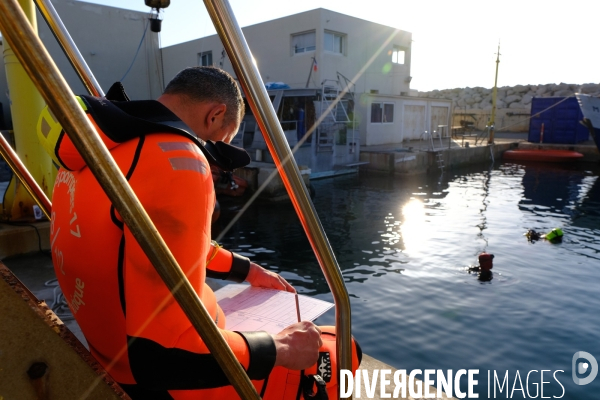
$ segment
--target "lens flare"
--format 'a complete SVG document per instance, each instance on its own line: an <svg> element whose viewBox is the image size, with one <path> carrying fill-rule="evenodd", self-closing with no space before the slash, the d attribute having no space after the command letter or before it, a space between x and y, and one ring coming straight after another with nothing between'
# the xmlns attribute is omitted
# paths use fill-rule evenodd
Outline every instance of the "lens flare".
<svg viewBox="0 0 600 400"><path fill-rule="evenodd" d="M392 67L392 64L389 62L383 65L382 72L385 76L387 74L391 71Z"/></svg>

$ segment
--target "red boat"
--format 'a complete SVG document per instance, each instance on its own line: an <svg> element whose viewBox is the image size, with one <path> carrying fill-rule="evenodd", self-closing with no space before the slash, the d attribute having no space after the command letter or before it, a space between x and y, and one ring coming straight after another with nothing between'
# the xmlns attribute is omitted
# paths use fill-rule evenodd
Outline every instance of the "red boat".
<svg viewBox="0 0 600 400"><path fill-rule="evenodd" d="M508 150L503 153L503 160L535 161L542 162L569 162L576 161L582 158L583 154L574 151L564 150L554 150L532 149L519 149L515 150Z"/></svg>

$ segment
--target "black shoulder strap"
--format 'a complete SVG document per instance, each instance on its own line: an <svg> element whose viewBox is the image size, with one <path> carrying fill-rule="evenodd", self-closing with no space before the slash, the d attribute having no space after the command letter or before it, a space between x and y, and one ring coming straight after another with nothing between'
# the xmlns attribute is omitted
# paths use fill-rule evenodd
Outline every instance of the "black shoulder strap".
<svg viewBox="0 0 600 400"><path fill-rule="evenodd" d="M326 383L321 376L317 374L311 375L306 375L302 374L300 386L302 387L303 395L305 400L313 399L318 400L328 400L328 394L326 388ZM315 390L312 388L316 386Z"/></svg>
<svg viewBox="0 0 600 400"><path fill-rule="evenodd" d="M105 94L106 99L113 101L130 101L129 97L126 93L124 87L121 82L115 82L110 88L106 95Z"/></svg>

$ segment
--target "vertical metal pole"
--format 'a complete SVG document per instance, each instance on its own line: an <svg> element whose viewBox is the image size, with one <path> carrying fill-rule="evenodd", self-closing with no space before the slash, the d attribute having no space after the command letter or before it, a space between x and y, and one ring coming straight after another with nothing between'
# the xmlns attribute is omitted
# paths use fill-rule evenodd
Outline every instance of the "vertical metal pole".
<svg viewBox="0 0 600 400"><path fill-rule="evenodd" d="M129 185L127 181L91 123L78 103L75 97L39 39L32 30L16 0L1 0L0 5L0 28L4 37L13 47L16 55L82 156L110 200L124 220L135 238L176 300L227 376L239 395L245 399L260 399L258 393L188 280Z"/></svg>
<svg viewBox="0 0 600 400"><path fill-rule="evenodd" d="M351 370L352 353L351 348L351 313L349 297L343 279L342 274L307 191L289 146L258 71L252 61L252 55L227 0L203 0L215 27L232 63L235 72L263 135L289 195L334 297L336 307L337 351L338 368Z"/></svg>
<svg viewBox="0 0 600 400"><path fill-rule="evenodd" d="M51 210L52 206L50 201L44 192L37 183L19 158L16 152L12 148L4 136L0 134L0 154L27 191L38 205L42 211L49 220L51 219Z"/></svg>
<svg viewBox="0 0 600 400"><path fill-rule="evenodd" d="M16 56L11 44L5 40L4 47L4 60L11 103L11 112L15 135L15 146L20 158L37 183L46 194L50 195L53 187L53 168L51 160L40 145L36 131L37 117L45 105L42 97L34 85ZM17 219L26 216L33 216L33 207L35 203L24 186L17 185L16 190L8 195L5 210L10 210L10 218ZM32 0L19 0L20 8L27 18L29 28L37 35L37 25L34 5Z"/></svg>
<svg viewBox="0 0 600 400"><path fill-rule="evenodd" d="M497 58L496 62L495 83L493 88L492 97L492 112L489 125L490 127L490 132L488 141L488 145L494 143L495 118L496 111L497 91L497 82L499 65L500 59L499 61L500 49L500 43L498 46Z"/></svg>
<svg viewBox="0 0 600 400"><path fill-rule="evenodd" d="M353 107L352 114L352 131L353 129L352 138L352 153L355 154L360 154L358 153L357 152L357 147L355 137L355 115L356 105L354 101L354 96L352 96ZM360 161L360 159L355 156L352 158L356 160L353 161Z"/></svg>
<svg viewBox="0 0 600 400"><path fill-rule="evenodd" d="M34 0L41 14L46 21L52 32L86 88L91 95L98 97L104 97L104 92L74 42L55 9L50 0Z"/></svg>
<svg viewBox="0 0 600 400"><path fill-rule="evenodd" d="M305 87L308 88L309 86L310 80L312 73L315 61L315 59L316 58L312 57L312 61L310 69L308 78Z"/></svg>

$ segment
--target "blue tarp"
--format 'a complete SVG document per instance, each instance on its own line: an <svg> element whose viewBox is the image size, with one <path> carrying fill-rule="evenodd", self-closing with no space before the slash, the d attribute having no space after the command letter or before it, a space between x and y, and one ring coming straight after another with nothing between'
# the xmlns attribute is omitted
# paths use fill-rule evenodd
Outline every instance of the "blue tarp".
<svg viewBox="0 0 600 400"><path fill-rule="evenodd" d="M589 133L586 127L579 123L583 116L579 105L575 97L550 97L546 98L533 98L532 101L530 125L528 142L539 143L542 123L544 126L543 143L566 144L575 144L588 139Z"/></svg>
<svg viewBox="0 0 600 400"><path fill-rule="evenodd" d="M267 90L287 89L290 89L290 86L282 82L268 82L264 84Z"/></svg>

